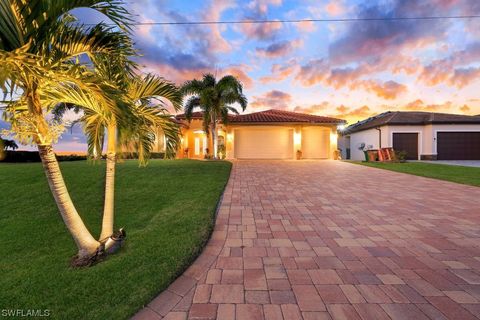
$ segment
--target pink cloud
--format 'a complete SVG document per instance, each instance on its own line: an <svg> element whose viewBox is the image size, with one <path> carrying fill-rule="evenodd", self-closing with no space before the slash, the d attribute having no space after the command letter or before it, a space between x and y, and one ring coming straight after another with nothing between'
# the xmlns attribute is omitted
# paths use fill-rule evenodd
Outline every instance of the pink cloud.
<svg viewBox="0 0 480 320"><path fill-rule="evenodd" d="M276 42L264 48L256 48L256 53L260 56L268 58L276 58L284 56L290 53L297 48L303 46L303 41L299 39L296 39L292 41L284 41Z"/></svg>
<svg viewBox="0 0 480 320"><path fill-rule="evenodd" d="M312 114L317 114L324 113L326 110L330 105L331 104L327 101L323 101L322 103L318 104L314 104L306 106L296 106L294 109L295 112L305 113Z"/></svg>
<svg viewBox="0 0 480 320"><path fill-rule="evenodd" d="M312 60L308 63L302 66L297 74L296 73L295 79L305 86L311 86L323 81L327 79L330 69L327 61L323 59L315 59L317 60Z"/></svg>
<svg viewBox="0 0 480 320"><path fill-rule="evenodd" d="M278 31L282 29L282 23L278 22L279 23L263 23L259 24L253 23L248 23L240 25L240 30L248 37L246 38L264 40L273 38L277 33Z"/></svg>
<svg viewBox="0 0 480 320"><path fill-rule="evenodd" d="M271 75L262 77L260 78L260 82L262 83L279 82L284 80L290 76L296 71L298 70L298 65L295 59L292 59L287 62L283 64L273 64L271 68Z"/></svg>
<svg viewBox="0 0 480 320"><path fill-rule="evenodd" d="M237 6L233 0L213 0L203 13L203 19L207 21L212 21L221 20L221 16L224 11L231 8ZM232 47L228 41L222 36L221 31L222 31L221 26L217 25L210 25L210 37L209 42L211 50L215 52L219 52L223 53L231 51Z"/></svg>
<svg viewBox="0 0 480 320"><path fill-rule="evenodd" d="M341 15L346 12L346 9L344 5L343 1L339 0L331 0L325 7L325 11L331 16L337 16Z"/></svg>
<svg viewBox="0 0 480 320"><path fill-rule="evenodd" d="M407 92L407 87L404 85L391 80L382 83L378 81L372 80L362 80L352 84L350 87L352 89L362 88L369 92L375 93L379 97L388 100L392 100L397 98L401 94Z"/></svg>
<svg viewBox="0 0 480 320"><path fill-rule="evenodd" d="M452 85L458 88L462 88L466 86L480 78L480 68L470 67L468 68L459 68L454 70L454 74L450 77L449 82Z"/></svg>
<svg viewBox="0 0 480 320"><path fill-rule="evenodd" d="M251 108L259 110L262 109L288 109L290 104L292 100L292 96L285 92L277 90L272 90L260 96L254 96L252 101L249 105Z"/></svg>
<svg viewBox="0 0 480 320"><path fill-rule="evenodd" d="M314 22L310 21L303 21L296 23L296 25L297 29L301 32L312 32L316 30L316 27Z"/></svg>
<svg viewBox="0 0 480 320"><path fill-rule="evenodd" d="M438 112L444 112L449 111L452 107L452 102L448 101L442 104L425 104L423 100L419 99L416 100L411 102L402 107L401 108L401 109L411 111L417 111Z"/></svg>

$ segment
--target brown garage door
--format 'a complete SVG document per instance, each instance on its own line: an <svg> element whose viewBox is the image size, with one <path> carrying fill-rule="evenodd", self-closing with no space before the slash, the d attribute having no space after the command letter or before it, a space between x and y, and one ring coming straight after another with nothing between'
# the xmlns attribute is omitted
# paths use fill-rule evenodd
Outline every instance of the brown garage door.
<svg viewBox="0 0 480 320"><path fill-rule="evenodd" d="M393 147L395 151L404 151L407 153L406 158L408 160L418 160L418 133L393 133Z"/></svg>
<svg viewBox="0 0 480 320"><path fill-rule="evenodd" d="M437 159L442 160L480 160L480 132L437 132Z"/></svg>

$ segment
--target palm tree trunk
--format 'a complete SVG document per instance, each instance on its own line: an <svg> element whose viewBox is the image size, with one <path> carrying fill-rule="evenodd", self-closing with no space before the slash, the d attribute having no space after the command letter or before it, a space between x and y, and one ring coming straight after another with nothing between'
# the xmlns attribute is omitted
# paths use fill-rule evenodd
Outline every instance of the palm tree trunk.
<svg viewBox="0 0 480 320"><path fill-rule="evenodd" d="M78 253L77 258L82 259L87 258L93 255L101 243L95 240L83 222L74 205L71 199L67 189L56 158L51 145L38 145L39 154L42 162L49 186L61 215L64 222L67 228L71 234L78 248Z"/></svg>
<svg viewBox="0 0 480 320"><path fill-rule="evenodd" d="M217 141L216 122L215 116L212 112L211 117L211 121L210 125L211 129L212 145L213 152L212 153L214 159L218 158L217 157Z"/></svg>
<svg viewBox="0 0 480 320"><path fill-rule="evenodd" d="M106 171L105 189L104 210L102 224L102 230L100 236L100 240L103 240L109 237L113 234L114 220L114 196L115 178L116 156L116 139L117 129L115 124L108 125L107 132L108 137L107 146Z"/></svg>
<svg viewBox="0 0 480 320"><path fill-rule="evenodd" d="M212 130L213 132L212 136L213 138L213 150L214 148L213 157L215 159L217 159L218 147L218 139L217 134L218 136L217 129L216 121L214 121Z"/></svg>

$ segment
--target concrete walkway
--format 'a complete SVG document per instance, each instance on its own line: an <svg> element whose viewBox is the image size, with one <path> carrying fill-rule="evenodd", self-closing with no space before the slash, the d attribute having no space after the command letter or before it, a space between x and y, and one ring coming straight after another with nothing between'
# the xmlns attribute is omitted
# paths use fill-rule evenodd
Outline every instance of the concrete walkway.
<svg viewBox="0 0 480 320"><path fill-rule="evenodd" d="M480 319L480 188L446 182L336 161L240 161L235 163L221 206L212 238L202 254L185 273L134 317L139 319L351 319Z"/></svg>

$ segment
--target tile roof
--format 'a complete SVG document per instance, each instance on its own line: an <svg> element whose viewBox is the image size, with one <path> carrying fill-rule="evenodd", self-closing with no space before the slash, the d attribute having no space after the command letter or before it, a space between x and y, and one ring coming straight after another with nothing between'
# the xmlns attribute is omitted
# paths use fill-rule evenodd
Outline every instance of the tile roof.
<svg viewBox="0 0 480 320"><path fill-rule="evenodd" d="M230 123L300 123L345 123L345 120L334 118L314 115L281 110L273 109L269 110L239 115L230 115L229 120ZM203 119L203 112L192 112L192 119ZM174 117L179 120L186 120L185 114L179 114Z"/></svg>
<svg viewBox="0 0 480 320"><path fill-rule="evenodd" d="M474 116L454 114L428 112L412 111L388 111L358 122L347 127L344 132L346 134L361 131L385 125L414 125L437 124L480 124L480 116Z"/></svg>
<svg viewBox="0 0 480 320"><path fill-rule="evenodd" d="M267 123L272 122L281 123L279 122L288 123L344 123L345 121L341 119L334 118L314 115L274 109L246 114L232 116L230 122L235 123Z"/></svg>
<svg viewBox="0 0 480 320"><path fill-rule="evenodd" d="M199 112L192 112L192 116L191 119L203 119L203 112L201 111L197 111ZM175 115L175 118L178 120L186 120L186 117L184 113L179 114Z"/></svg>

